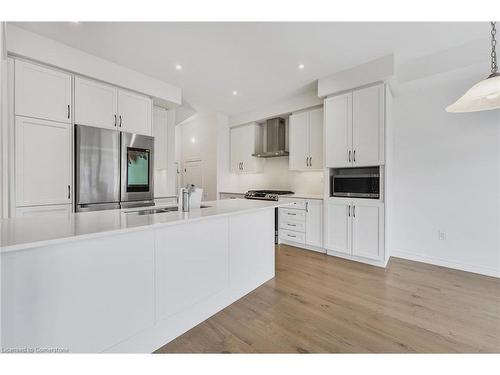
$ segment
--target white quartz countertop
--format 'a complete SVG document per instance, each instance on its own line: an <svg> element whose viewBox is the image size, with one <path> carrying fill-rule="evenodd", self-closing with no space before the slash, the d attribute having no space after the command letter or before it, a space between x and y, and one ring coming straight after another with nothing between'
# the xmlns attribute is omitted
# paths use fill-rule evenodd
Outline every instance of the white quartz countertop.
<svg viewBox="0 0 500 375"><path fill-rule="evenodd" d="M283 206L283 202L264 201L240 199L201 202L208 208L192 209L188 212L171 212L143 215L132 213L142 208L87 212L64 214L51 214L29 217L11 218L0 221L0 252L5 252L25 249L81 239L101 237L118 233L147 229L151 227L183 224L192 221L201 220L218 216L231 215ZM166 205L159 205L154 208L169 207ZM154 207L145 207L141 209L150 209Z"/></svg>

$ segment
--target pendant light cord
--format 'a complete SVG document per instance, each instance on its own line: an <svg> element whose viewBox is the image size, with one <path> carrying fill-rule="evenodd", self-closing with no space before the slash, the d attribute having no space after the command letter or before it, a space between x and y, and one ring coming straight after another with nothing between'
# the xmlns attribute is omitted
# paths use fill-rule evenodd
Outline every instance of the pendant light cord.
<svg viewBox="0 0 500 375"><path fill-rule="evenodd" d="M497 62L496 47L496 22L491 21L491 26L492 27L491 34L491 49L492 47L491 54L491 68L492 76L496 75L498 70Z"/></svg>

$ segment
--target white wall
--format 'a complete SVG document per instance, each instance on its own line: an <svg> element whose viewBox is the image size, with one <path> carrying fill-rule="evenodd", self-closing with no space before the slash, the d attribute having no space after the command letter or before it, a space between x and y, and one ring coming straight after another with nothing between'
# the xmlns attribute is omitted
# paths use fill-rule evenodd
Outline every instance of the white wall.
<svg viewBox="0 0 500 375"><path fill-rule="evenodd" d="M442 80L436 77L429 78L435 85L416 86L407 90L400 90L394 99L394 170L392 234L393 238L393 255L484 274L500 276L500 110L461 114L446 113L444 109L485 75L477 74L470 78L459 78L459 74L450 80ZM438 240L438 230L446 232L446 240Z"/></svg>
<svg viewBox="0 0 500 375"><path fill-rule="evenodd" d="M217 199L217 114L198 114L176 126L176 154L183 166L187 161L202 160L202 181L204 192L204 200L213 200Z"/></svg>

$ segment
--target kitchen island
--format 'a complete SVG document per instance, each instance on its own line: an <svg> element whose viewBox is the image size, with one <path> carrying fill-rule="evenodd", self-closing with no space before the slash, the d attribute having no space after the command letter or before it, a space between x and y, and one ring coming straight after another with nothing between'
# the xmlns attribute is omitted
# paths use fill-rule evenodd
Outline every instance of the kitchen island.
<svg viewBox="0 0 500 375"><path fill-rule="evenodd" d="M151 352L170 341L274 277L274 210L280 203L237 199L203 203L208 207L187 212L169 212L154 214L141 214L138 209L89 212L9 219L1 222L2 317L1 344L4 351L22 349L37 351L37 347L60 352Z"/></svg>

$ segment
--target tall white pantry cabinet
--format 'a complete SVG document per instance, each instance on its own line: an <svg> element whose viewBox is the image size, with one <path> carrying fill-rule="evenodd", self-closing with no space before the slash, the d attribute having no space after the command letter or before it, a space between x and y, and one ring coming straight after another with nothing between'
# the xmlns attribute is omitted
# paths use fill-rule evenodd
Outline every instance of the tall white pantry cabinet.
<svg viewBox="0 0 500 375"><path fill-rule="evenodd" d="M389 124L391 98L389 88L383 83L374 85L327 97L324 101L325 166L324 245L328 254L381 266L385 266L388 256L385 247L385 233L388 168L386 164L386 137ZM380 166L380 199L347 198L332 197L330 190L330 168L350 168Z"/></svg>
<svg viewBox="0 0 500 375"><path fill-rule="evenodd" d="M9 91L10 111L9 120L14 148L9 151L10 168L9 177L10 203L10 216L30 216L51 213L60 213L67 214L71 212L74 192L73 181L73 124L78 124L113 129L152 136L152 101L150 97L87 78L80 77L59 69L16 58L9 58Z"/></svg>

